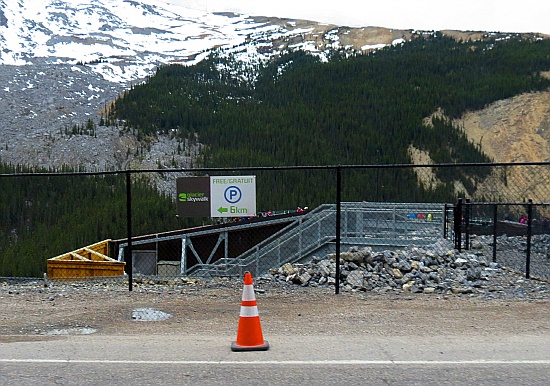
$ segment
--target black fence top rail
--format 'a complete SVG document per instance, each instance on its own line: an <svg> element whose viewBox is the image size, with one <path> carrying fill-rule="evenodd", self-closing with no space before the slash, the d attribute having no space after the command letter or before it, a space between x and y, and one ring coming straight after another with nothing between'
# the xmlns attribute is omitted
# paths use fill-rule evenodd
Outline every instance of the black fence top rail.
<svg viewBox="0 0 550 386"><path fill-rule="evenodd" d="M374 164L352 165L319 165L287 166L253 166L213 168L162 169L135 169L111 171L75 172L46 172L14 173L6 173L0 174L0 178L5 177L25 177L32 176L51 177L55 176L100 175L132 174L145 173L185 173L208 172L247 171L278 170L300 170L365 169L396 168L421 168L426 167L435 168L458 167L478 167L482 166L486 167L505 166L550 166L550 161L548 162L530 162L508 163L501 162L493 163L458 163L436 164Z"/></svg>
<svg viewBox="0 0 550 386"><path fill-rule="evenodd" d="M496 205L501 206L526 206L530 205L535 206L546 206L550 205L550 202L505 202L507 203L499 202L463 202L462 205L467 206L492 206Z"/></svg>

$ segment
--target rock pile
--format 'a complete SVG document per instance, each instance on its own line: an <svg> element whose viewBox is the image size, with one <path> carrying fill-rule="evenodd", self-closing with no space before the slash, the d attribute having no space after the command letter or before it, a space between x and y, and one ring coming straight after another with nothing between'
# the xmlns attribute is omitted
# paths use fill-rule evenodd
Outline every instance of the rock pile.
<svg viewBox="0 0 550 386"><path fill-rule="evenodd" d="M471 293L509 291L521 277L503 270L498 263L491 262L482 252L458 252L450 241L442 240L427 247L410 246L402 250L374 252L370 246L362 249L352 248L346 252L341 253L340 284L344 289L350 290L384 292L393 291L406 291L417 293L467 294ZM306 264L286 264L279 268L272 269L269 273L273 280L308 286L327 286L335 284L336 272L335 254L331 254L322 259L316 257ZM536 282L537 291L546 292L548 288L545 283ZM511 275L507 280L501 280L505 275Z"/></svg>

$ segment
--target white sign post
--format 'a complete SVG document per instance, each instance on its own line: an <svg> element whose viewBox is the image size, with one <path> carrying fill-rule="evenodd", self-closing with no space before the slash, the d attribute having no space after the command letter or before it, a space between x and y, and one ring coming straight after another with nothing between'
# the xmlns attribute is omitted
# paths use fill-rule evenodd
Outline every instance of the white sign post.
<svg viewBox="0 0 550 386"><path fill-rule="evenodd" d="M211 198L210 205L211 217L250 217L256 215L256 176L210 176L210 190Z"/></svg>

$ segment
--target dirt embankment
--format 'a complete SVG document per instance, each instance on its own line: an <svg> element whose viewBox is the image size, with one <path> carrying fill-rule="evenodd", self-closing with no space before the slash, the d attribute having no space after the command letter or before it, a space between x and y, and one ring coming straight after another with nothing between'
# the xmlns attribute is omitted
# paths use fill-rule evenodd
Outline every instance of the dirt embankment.
<svg viewBox="0 0 550 386"><path fill-rule="evenodd" d="M513 163L528 162L550 162L550 90L540 92L521 94L508 99L498 101L481 110L466 113L461 118L454 121L455 125L465 132L470 141L476 145L495 162ZM485 182L478 185L477 196L491 197L498 193L499 200L508 201L518 201L520 194L524 198L530 198L537 202L547 202L550 198L550 192L547 187L550 182L550 168L532 167L515 167L504 171L495 169L493 174ZM409 151L413 163L420 165L433 164L430 154L411 147ZM418 179L426 186L436 187L439 182L432 170L426 168L417 172ZM465 189L460 183L456 187L457 192ZM443 111L436 111L433 115L442 115ZM546 72L542 75L550 78L550 72ZM507 178L502 178L504 172Z"/></svg>
<svg viewBox="0 0 550 386"><path fill-rule="evenodd" d="M461 119L456 122L458 126L463 128L469 139L476 144L480 144L482 150L496 162L550 162L550 90L543 92L531 93L519 95L512 98L496 102L482 110L465 114ZM506 184L496 173L483 185L479 187L478 195L491 196L491 192L499 192L501 199L509 201L518 201L522 197L531 199L536 202L548 202L550 197L548 186L550 182L550 168L532 167L515 167L506 171L507 175Z"/></svg>
<svg viewBox="0 0 550 386"><path fill-rule="evenodd" d="M456 121L457 125L462 128L473 143L480 144L483 151L497 162L539 162L550 161L550 91L522 94L509 99L498 101L482 110L465 114L461 119Z"/></svg>

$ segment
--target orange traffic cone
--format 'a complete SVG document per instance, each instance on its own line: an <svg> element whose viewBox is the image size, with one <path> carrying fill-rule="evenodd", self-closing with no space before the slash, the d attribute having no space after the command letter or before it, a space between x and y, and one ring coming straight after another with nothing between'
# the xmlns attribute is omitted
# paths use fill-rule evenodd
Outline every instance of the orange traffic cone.
<svg viewBox="0 0 550 386"><path fill-rule="evenodd" d="M269 349L269 343L264 341L254 292L252 275L246 271L244 278L244 285L242 297L242 303L240 311L240 316L236 341L231 344L231 351L264 351Z"/></svg>

